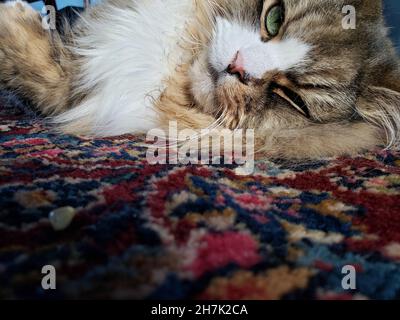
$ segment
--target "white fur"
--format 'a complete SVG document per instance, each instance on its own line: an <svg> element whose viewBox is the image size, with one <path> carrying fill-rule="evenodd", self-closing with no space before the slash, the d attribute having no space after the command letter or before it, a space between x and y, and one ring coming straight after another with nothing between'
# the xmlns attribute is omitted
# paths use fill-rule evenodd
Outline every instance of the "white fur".
<svg viewBox="0 0 400 320"><path fill-rule="evenodd" d="M262 42L259 31L254 30L250 27L235 23L218 17L210 52L210 61L214 68L219 72L224 72L234 59L238 51L240 51L244 64L245 71L251 76L255 78L261 78L266 72L274 70L285 71L304 62L311 47L297 39L287 39L277 42Z"/></svg>
<svg viewBox="0 0 400 320"><path fill-rule="evenodd" d="M54 118L54 122L67 126L88 125L90 133L96 136L110 136L131 133L145 132L157 127L157 113L153 108L153 101L157 100L165 87L163 83L174 71L177 65L190 58L179 44L185 34L185 26L193 16L194 8L193 0L158 0L134 1L134 8L121 9L106 3L107 8L100 19L86 17L88 32L76 39L74 52L83 58L79 85L82 92L91 92L88 98L72 109ZM210 61L218 71L224 71L230 63L238 50L241 50L247 72L256 77L260 77L268 70L276 69L284 70L301 62L306 57L309 47L297 40L285 40L279 43L262 43L258 32L218 17L216 24L214 38L211 44ZM202 94L206 94L208 100L212 101L210 76L206 76L196 80L201 82Z"/></svg>
<svg viewBox="0 0 400 320"><path fill-rule="evenodd" d="M77 39L75 52L84 58L80 83L81 89L89 92L94 89L90 97L74 108L56 117L55 122L61 124L67 124L91 123L91 134L99 136L110 136L128 133L145 132L156 127L156 111L152 109L152 102L157 99L164 88L163 82L185 58L179 46L179 42L183 35L185 24L190 18L192 11L192 0L150 0L135 2L135 9L120 9L108 4L106 16L101 19L91 19L87 21L88 33L84 36Z"/></svg>

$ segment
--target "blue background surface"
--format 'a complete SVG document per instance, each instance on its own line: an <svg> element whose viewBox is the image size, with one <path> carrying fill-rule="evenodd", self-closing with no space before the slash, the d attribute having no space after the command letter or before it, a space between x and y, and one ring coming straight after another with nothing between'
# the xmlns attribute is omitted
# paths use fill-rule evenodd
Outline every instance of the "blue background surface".
<svg viewBox="0 0 400 320"><path fill-rule="evenodd" d="M390 28L392 38L395 43L396 47L400 53L400 0L384 0L385 8L385 12L387 24ZM83 0L56 0L58 9L62 9L68 6L83 6ZM34 7L40 11L43 6L43 2L39 1L39 2L32 3ZM91 3L94 4L99 2L102 0L91 0ZM370 1L366 0L364 1Z"/></svg>
<svg viewBox="0 0 400 320"><path fill-rule="evenodd" d="M391 35L394 42L399 53L400 53L400 1L398 0L386 0L384 1L385 5L385 12L387 24L391 29Z"/></svg>

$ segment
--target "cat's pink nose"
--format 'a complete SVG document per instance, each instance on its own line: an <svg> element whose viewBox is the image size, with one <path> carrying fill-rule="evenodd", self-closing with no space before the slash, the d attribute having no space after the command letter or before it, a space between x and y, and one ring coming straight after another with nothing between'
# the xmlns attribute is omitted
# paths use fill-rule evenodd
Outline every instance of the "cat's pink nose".
<svg viewBox="0 0 400 320"><path fill-rule="evenodd" d="M245 80L246 72L244 66L244 62L242 54L238 51L235 56L235 57L229 66L228 65L227 71L229 74L238 76L241 81L243 81Z"/></svg>

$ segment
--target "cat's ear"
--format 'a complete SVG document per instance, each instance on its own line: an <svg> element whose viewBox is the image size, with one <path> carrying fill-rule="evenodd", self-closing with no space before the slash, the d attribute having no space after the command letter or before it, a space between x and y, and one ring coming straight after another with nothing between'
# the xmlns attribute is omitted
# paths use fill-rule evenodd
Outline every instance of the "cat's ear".
<svg viewBox="0 0 400 320"><path fill-rule="evenodd" d="M369 86L361 93L356 105L356 109L359 115L367 122L381 129L383 141L389 148L392 147L398 146L400 142L400 92L385 87Z"/></svg>

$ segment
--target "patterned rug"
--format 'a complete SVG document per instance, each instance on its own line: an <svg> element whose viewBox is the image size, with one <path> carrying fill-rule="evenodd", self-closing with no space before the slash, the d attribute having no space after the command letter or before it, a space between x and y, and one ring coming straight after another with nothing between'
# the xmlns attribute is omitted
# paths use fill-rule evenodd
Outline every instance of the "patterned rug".
<svg viewBox="0 0 400 320"><path fill-rule="evenodd" d="M377 151L357 158L341 158L294 166L276 164L266 161L257 162L256 174L250 176L237 176L231 167L168 166L150 165L145 160L146 149L141 146L142 138L130 136L92 140L81 137L56 134L14 97L3 94L0 106L0 298L43 298L218 299L400 299L400 152ZM48 218L51 211L70 206L75 215L68 226L58 231ZM42 267L53 265L57 273L57 290L42 289ZM356 291L342 286L346 274L342 273L346 265L356 272Z"/></svg>

